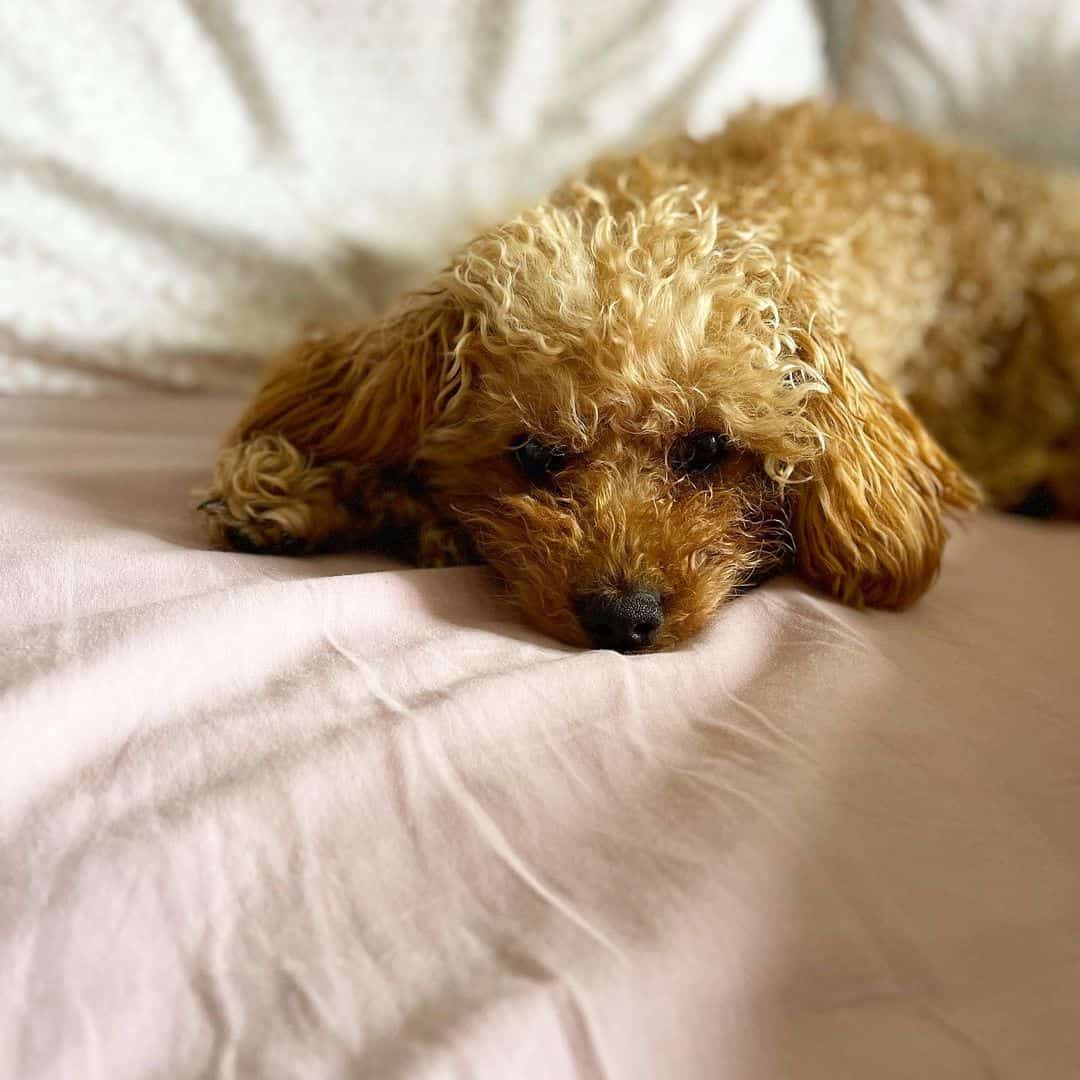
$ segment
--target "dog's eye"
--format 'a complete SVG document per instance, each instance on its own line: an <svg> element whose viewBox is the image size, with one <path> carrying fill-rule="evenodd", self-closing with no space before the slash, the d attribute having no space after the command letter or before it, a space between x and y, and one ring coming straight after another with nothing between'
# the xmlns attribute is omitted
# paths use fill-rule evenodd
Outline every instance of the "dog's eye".
<svg viewBox="0 0 1080 1080"><path fill-rule="evenodd" d="M522 435L510 445L510 456L522 474L535 483L541 483L558 472L565 466L567 455L563 448L546 443L535 437Z"/></svg>
<svg viewBox="0 0 1080 1080"><path fill-rule="evenodd" d="M725 459L729 452L729 441L723 433L705 431L695 433L678 439L673 445L669 454L670 465L677 472L684 475L703 473L715 467Z"/></svg>

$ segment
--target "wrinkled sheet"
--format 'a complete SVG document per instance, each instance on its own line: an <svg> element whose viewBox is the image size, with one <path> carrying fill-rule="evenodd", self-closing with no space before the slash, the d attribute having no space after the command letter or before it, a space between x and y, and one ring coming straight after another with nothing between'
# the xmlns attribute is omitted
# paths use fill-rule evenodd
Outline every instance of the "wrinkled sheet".
<svg viewBox="0 0 1080 1080"><path fill-rule="evenodd" d="M1080 1068L1080 530L985 515L953 540L940 584L912 612L857 614L781 579L735 602L692 644L668 654L633 658L571 650L530 631L500 604L483 569L415 571L369 557L263 558L206 550L186 506L238 401L0 401L0 1077L73 1077L669 1078L1067 1078Z"/></svg>

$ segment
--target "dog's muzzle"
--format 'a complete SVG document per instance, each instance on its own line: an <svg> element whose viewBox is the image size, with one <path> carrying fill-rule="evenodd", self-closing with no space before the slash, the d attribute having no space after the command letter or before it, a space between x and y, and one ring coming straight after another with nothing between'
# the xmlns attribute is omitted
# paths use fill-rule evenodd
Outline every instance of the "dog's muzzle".
<svg viewBox="0 0 1080 1080"><path fill-rule="evenodd" d="M577 598L576 607L579 621L593 647L627 653L644 650L652 644L664 621L663 607L660 596L652 590L632 589L616 595L587 595Z"/></svg>

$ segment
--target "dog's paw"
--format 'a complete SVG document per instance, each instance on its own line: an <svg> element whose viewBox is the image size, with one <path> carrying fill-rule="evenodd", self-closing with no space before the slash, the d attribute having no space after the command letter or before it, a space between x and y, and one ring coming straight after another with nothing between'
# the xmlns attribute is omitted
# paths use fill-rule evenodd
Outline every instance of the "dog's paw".
<svg viewBox="0 0 1080 1080"><path fill-rule="evenodd" d="M271 554L289 556L304 555L308 551L305 542L280 529L268 531L264 529L254 530L249 526L230 526L225 529L225 538L230 548L238 553L259 554Z"/></svg>
<svg viewBox="0 0 1080 1080"><path fill-rule="evenodd" d="M271 519L249 516L244 520L232 513L226 501L221 498L211 497L201 502L196 508L203 516L210 537L215 546L247 554L271 554L293 556L306 554L308 548L307 543L287 530L279 523Z"/></svg>

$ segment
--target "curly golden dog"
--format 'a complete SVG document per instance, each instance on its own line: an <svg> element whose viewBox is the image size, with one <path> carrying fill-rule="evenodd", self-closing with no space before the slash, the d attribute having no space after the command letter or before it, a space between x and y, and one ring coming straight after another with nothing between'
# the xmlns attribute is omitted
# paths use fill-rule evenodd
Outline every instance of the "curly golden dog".
<svg viewBox="0 0 1080 1080"><path fill-rule="evenodd" d="M480 559L490 564L528 619L566 642L633 652L667 647L697 631L724 600L784 567L850 605L899 608L917 599L935 578L946 538L944 518L981 502L1045 515L1080 516L1080 180L1011 164L978 150L940 145L841 106L805 104L779 110L750 109L708 141L677 137L632 156L602 160L536 207L474 238L427 287L407 296L380 322L298 345L274 367L222 451L204 510L213 539L241 551L303 553L344 545L383 547L427 567Z"/></svg>

